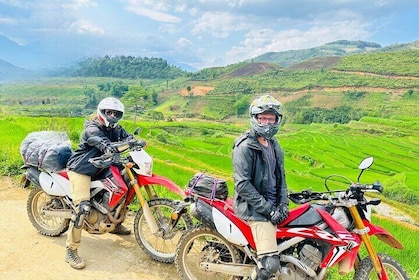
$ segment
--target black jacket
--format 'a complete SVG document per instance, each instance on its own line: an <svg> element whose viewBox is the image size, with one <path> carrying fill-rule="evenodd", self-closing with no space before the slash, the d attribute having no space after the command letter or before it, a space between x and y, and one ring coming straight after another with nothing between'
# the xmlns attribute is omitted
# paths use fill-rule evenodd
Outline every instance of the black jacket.
<svg viewBox="0 0 419 280"><path fill-rule="evenodd" d="M233 152L233 158L234 180L235 184L233 201L235 213L241 218L245 220L258 221L266 221L273 206L265 197L267 196L267 189L268 179L267 174L268 170L257 137L252 130L235 139L234 143ZM275 171L277 191L277 198L276 205L279 205L280 203L288 205L287 188L285 177L284 162L284 157L283 152L277 140L278 139L272 138L269 143L274 149L276 160L276 169Z"/></svg>
<svg viewBox="0 0 419 280"><path fill-rule="evenodd" d="M99 156L105 153L107 147L113 142L117 142L134 137L119 125L112 129L107 128L96 119L94 120L85 121L84 128L79 145L75 152L72 155L67 163L67 169L78 173L93 176L98 174L101 170L95 167L87 161L91 158ZM96 146L88 146L87 139L93 136L99 136L104 141Z"/></svg>

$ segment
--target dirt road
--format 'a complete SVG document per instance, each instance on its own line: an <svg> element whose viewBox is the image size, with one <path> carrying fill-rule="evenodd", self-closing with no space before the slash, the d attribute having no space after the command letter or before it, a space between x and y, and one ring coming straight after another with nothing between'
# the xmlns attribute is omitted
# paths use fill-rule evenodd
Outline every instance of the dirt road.
<svg viewBox="0 0 419 280"><path fill-rule="evenodd" d="M136 242L133 234L126 236L118 236L110 234L98 235L93 235L83 232L82 243L78 253L87 261L86 269L80 270L73 269L64 261L66 233L59 237L47 237L38 233L31 224L26 212L26 201L29 191L21 188L7 177L1 177L0 183L0 279L44 280L55 279L65 280L84 279L96 280L143 279L157 280L164 279L177 279L176 269L173 264L164 264L154 261L141 251ZM133 227L131 221L126 221L125 225Z"/></svg>

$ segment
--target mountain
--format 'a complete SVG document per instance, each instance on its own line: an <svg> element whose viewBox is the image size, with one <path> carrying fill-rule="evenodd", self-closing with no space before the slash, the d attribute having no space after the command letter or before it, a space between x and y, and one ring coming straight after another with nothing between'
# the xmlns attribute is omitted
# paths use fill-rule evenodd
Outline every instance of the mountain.
<svg viewBox="0 0 419 280"><path fill-rule="evenodd" d="M53 42L43 41L36 42L26 45L20 45L16 43L4 36L0 35L0 60L6 61L11 64L19 68L25 68L42 74L42 72L53 70L70 65L80 59L81 55L78 55L76 51L72 49L71 44L67 44L59 41Z"/></svg>
<svg viewBox="0 0 419 280"><path fill-rule="evenodd" d="M32 78L38 76L33 72L29 70L17 67L11 64L10 63L0 59L0 82L9 81Z"/></svg>
<svg viewBox="0 0 419 280"><path fill-rule="evenodd" d="M338 41L331 42L320 46L307 49L283 51L284 52L269 52L251 59L252 62L271 62L276 63L283 67L288 67L313 58L326 57L332 57L336 56L340 57L351 54L374 52L396 51L400 50L417 49L419 48L419 41L405 44L396 44L385 47L373 42L359 41L338 40Z"/></svg>

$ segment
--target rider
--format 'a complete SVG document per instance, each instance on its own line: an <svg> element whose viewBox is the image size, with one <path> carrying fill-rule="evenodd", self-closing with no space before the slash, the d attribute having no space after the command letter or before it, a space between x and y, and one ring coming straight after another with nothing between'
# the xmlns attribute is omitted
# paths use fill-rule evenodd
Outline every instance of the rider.
<svg viewBox="0 0 419 280"><path fill-rule="evenodd" d="M285 179L284 160L283 152L277 140L274 136L278 131L282 116L281 103L270 95L264 95L254 100L249 107L251 129L234 140L233 159L234 181L235 185L234 194L234 208L236 215L249 222L257 250L257 265L252 273L251 279L266 280L280 268L280 262L276 240L276 231L277 225L286 220L289 214L288 209L287 187Z"/></svg>
<svg viewBox="0 0 419 280"><path fill-rule="evenodd" d="M68 174L74 204L77 212L73 214L69 228L66 243L66 254L65 261L69 263L72 268L81 269L85 267L85 261L78 256L77 250L80 244L84 219L90 210L90 191L91 177L99 174L102 170L95 167L88 161L90 158L99 156L105 153L110 147L110 143L127 140L134 137L118 124L124 113L124 105L117 99L113 97L107 97L100 101L97 108L97 113L96 117L85 122L80 142L78 147L69 160L67 164ZM126 228L121 224L118 224L112 233L123 235L130 235L130 230ZM97 146L91 146L87 144L87 139L93 136L98 136L103 139Z"/></svg>

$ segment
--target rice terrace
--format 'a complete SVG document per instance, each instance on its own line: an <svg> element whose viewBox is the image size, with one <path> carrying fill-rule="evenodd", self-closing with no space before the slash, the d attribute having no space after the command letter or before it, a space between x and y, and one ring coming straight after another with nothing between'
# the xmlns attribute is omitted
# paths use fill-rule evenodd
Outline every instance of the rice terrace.
<svg viewBox="0 0 419 280"><path fill-rule="evenodd" d="M394 235L405 247L403 251L396 250L372 237L377 250L388 253L401 262L412 279L419 279L419 135L419 52L417 48L390 52L359 54L335 58L326 57L309 60L284 68L265 62L245 62L218 68L211 68L192 73L179 73L174 77L145 78L141 77L134 78L93 75L66 75L0 83L0 175L11 178L18 183L20 179L22 160L19 149L21 142L29 132L45 130L66 131L75 149L79 139L84 120L94 113L97 101L106 96L115 95L127 105L122 125L132 132L138 127L142 129L139 137L147 141L147 150L154 160L153 172L167 177L183 188L195 173L205 171L227 180L230 196L233 192L231 154L233 140L249 127L248 112L249 101L261 93L270 93L283 103L284 121L277 136L285 153L285 164L288 187L292 192L310 188L314 191L325 191L323 181L329 174L341 174L356 182L358 164L365 157L374 156L374 164L363 176L363 181L379 180L384 187L384 194L375 196L409 219L392 218L377 211L373 212L373 221ZM344 188L344 184L336 180L336 189ZM329 279L348 279L335 274ZM177 199L167 192L167 197Z"/></svg>

